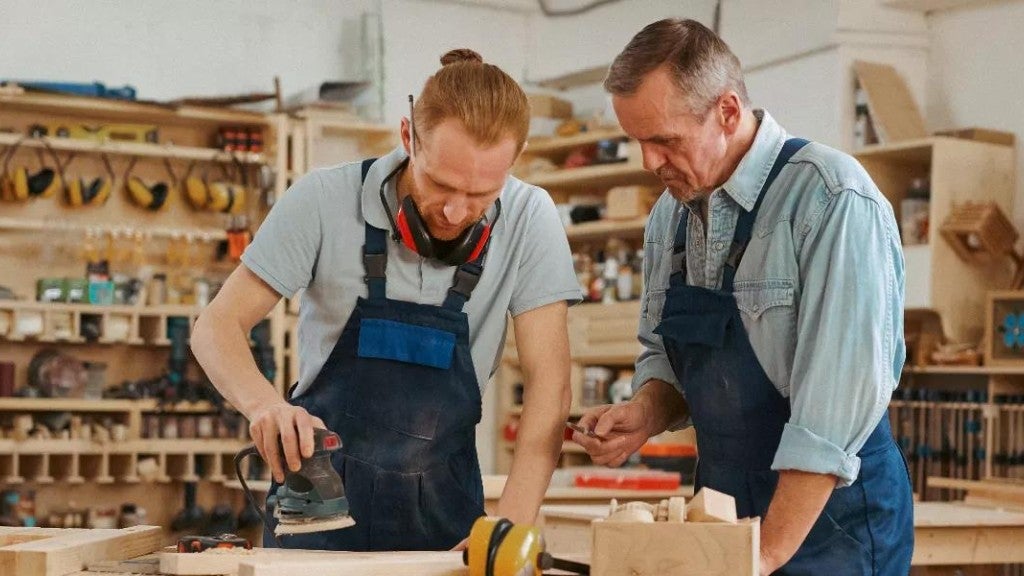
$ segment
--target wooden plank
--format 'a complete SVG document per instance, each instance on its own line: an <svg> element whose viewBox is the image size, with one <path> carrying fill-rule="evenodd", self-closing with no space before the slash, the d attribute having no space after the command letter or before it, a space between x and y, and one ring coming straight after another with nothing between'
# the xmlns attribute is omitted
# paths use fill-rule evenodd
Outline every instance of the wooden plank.
<svg viewBox="0 0 1024 576"><path fill-rule="evenodd" d="M856 76L867 95L869 109L880 141L886 143L925 138L928 134L922 115L907 86L896 70L890 65L860 61L855 61L853 65Z"/></svg>
<svg viewBox="0 0 1024 576"><path fill-rule="evenodd" d="M530 138L525 153L533 155L544 155L568 152L577 147L596 143L603 140L622 138L626 137L625 133L618 127L611 127L591 130L567 137L548 137Z"/></svg>
<svg viewBox="0 0 1024 576"><path fill-rule="evenodd" d="M248 559L239 563L237 576L309 576L313 574L320 576L422 576L465 576L467 570L462 563L462 552L400 552L366 553L342 552L328 554L303 552L298 556L291 554L271 555Z"/></svg>
<svg viewBox="0 0 1024 576"><path fill-rule="evenodd" d="M624 574L635 576L756 576L759 572L759 540L760 522L756 519L745 519L736 524L716 523L627 523L597 521L593 523L593 554L590 573L594 576L620 576Z"/></svg>
<svg viewBox="0 0 1024 576"><path fill-rule="evenodd" d="M639 162L633 163L632 162L589 166L577 168L564 169L536 174L527 179L528 183L547 189L611 188L618 185L631 184L644 184L657 185L661 183L656 175L645 170Z"/></svg>
<svg viewBox="0 0 1024 576"><path fill-rule="evenodd" d="M1004 525L1003 527L924 527L915 529L915 547L912 559L912 565L995 564L1024 563L1024 546L1020 546L1024 539L1024 526L1013 527Z"/></svg>
<svg viewBox="0 0 1024 576"><path fill-rule="evenodd" d="M89 572L121 574L119 573L140 574L160 574L160 563L159 556L155 554L148 554L136 558L121 560L108 560L89 563L87 567Z"/></svg>
<svg viewBox="0 0 1024 576"><path fill-rule="evenodd" d="M155 551L161 547L162 528L154 526L138 526L119 530L79 530L56 534L46 538L0 548L0 574L16 574L20 576L60 576L83 569L88 563L105 560L120 560L138 557Z"/></svg>

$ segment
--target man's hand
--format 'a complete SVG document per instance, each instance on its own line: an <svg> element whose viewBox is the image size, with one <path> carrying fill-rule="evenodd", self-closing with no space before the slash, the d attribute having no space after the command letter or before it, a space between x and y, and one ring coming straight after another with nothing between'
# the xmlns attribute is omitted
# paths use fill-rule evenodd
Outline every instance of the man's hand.
<svg viewBox="0 0 1024 576"><path fill-rule="evenodd" d="M588 411L580 418L579 425L605 440L575 431L572 439L585 449L595 464L616 467L620 466L650 438L648 414L643 402L631 402L610 406L601 406Z"/></svg>
<svg viewBox="0 0 1024 576"><path fill-rule="evenodd" d="M256 411L251 415L249 431L254 443L264 460L270 466L274 480L280 483L284 481L285 473L282 463L282 457L291 471L298 471L301 466L301 459L313 456L314 446L313 428L327 428L321 419L311 415L303 408L294 406L282 401ZM284 454L280 454L283 446Z"/></svg>
<svg viewBox="0 0 1024 576"><path fill-rule="evenodd" d="M456 551L456 552L465 550L467 548L468 544L468 537L464 539L451 549L451 551Z"/></svg>

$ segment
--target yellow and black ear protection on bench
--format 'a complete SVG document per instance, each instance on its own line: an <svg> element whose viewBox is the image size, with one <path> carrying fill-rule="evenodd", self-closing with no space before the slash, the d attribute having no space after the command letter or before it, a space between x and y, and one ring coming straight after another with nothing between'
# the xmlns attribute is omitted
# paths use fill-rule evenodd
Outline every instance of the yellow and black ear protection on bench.
<svg viewBox="0 0 1024 576"><path fill-rule="evenodd" d="M456 266L475 260L482 252L490 239L492 228L492 222L496 222L501 212L500 198L495 201L496 212L493 221L489 221L486 216L482 217L453 240L447 241L440 241L433 238L411 195L407 195L400 204L397 215L393 217L385 193L385 186L399 171L407 166L408 159L391 172L382 182L380 188L380 198L392 228L392 236L396 241L400 241L408 248L423 257L436 259L449 265Z"/></svg>
<svg viewBox="0 0 1024 576"><path fill-rule="evenodd" d="M90 181L82 177L66 179L65 198L67 204L72 207L91 206L100 206L105 204L110 195L116 178L109 160L105 154L100 154L107 172L107 177L99 176Z"/></svg>
<svg viewBox="0 0 1024 576"><path fill-rule="evenodd" d="M171 166L168 158L164 158L164 165L171 179L171 183L163 182L157 182L153 184L148 184L140 178L131 174L138 158L132 158L125 173L125 188L132 201L141 208L151 211L160 211L165 205L172 187L177 187L178 180Z"/></svg>
<svg viewBox="0 0 1024 576"><path fill-rule="evenodd" d="M544 570L556 569L584 575L589 574L589 565L554 558L545 551L544 541L539 528L532 526L516 525L507 519L494 517L481 517L475 521L471 530L466 548L463 552L463 562L468 568L469 576L541 576Z"/></svg>

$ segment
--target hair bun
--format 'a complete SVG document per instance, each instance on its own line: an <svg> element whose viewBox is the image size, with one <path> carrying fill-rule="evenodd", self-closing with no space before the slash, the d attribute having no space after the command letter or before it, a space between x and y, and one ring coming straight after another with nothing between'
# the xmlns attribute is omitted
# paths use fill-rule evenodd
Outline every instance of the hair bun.
<svg viewBox="0 0 1024 576"><path fill-rule="evenodd" d="M484 61L481 55L473 50L466 48L460 48L445 53L441 58L441 62L442 66L446 66L450 64L461 62L470 62L483 63Z"/></svg>

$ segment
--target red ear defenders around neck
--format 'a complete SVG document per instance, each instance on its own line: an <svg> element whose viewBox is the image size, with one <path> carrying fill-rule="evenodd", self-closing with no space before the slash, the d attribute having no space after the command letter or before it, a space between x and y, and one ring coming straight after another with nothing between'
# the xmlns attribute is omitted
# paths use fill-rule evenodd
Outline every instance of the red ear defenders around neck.
<svg viewBox="0 0 1024 576"><path fill-rule="evenodd" d="M407 195L400 205L395 223L398 235L405 246L424 257L437 259L451 266L457 266L477 259L486 246L491 234L491 224L483 217L461 233L457 238L447 241L436 240L431 236L424 220L411 196ZM500 200L495 203L500 213Z"/></svg>

